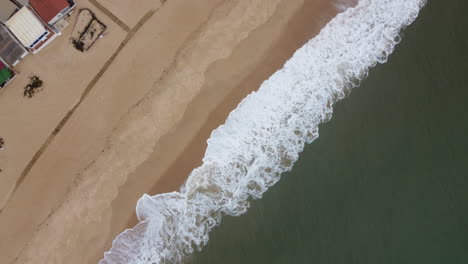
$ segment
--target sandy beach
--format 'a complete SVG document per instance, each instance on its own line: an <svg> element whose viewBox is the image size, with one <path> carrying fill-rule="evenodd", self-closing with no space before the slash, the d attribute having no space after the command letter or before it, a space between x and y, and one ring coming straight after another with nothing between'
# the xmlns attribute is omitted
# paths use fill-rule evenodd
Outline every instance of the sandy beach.
<svg viewBox="0 0 468 264"><path fill-rule="evenodd" d="M37 55L29 57L17 67L24 73L0 93L0 134L6 141L6 148L0 154L0 206L0 263L97 263L110 247L115 236L136 223L135 212L136 201L145 193L154 194L178 189L193 169L200 165L211 131L223 123L227 116L246 95L258 88L261 83L282 66L300 46L317 34L320 30L339 10L331 1L309 0L279 0L237 1L207 0L200 3L179 0L157 1L145 0L129 13L129 1L85 0L78 2L79 6L91 8L108 27L110 34L101 40L86 54L77 53L68 42L71 27L49 47ZM37 64L48 86L35 98L26 101L21 95L21 88L30 71L36 71Z"/></svg>

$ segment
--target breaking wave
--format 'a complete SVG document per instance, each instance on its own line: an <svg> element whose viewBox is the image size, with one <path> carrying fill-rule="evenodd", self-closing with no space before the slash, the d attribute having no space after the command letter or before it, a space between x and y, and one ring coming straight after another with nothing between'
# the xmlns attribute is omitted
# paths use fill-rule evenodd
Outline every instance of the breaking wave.
<svg viewBox="0 0 468 264"><path fill-rule="evenodd" d="M310 143L318 137L318 125L331 119L334 103L340 100L367 75L369 69L379 63L385 63L395 46L400 41L399 32L415 20L426 0L360 0L357 6L338 15L313 39L296 52L284 67L262 84L258 91L245 98L229 116L225 124L212 132L202 166L193 171L181 191L153 196L145 195L139 200L136 208L139 224L121 234L114 240L112 249L105 254L100 264L182 263L195 250L200 250L208 241L210 231L219 224L223 215L237 216L246 212L249 206L249 198L259 199L265 191L279 180L282 173L290 170L306 143Z"/></svg>

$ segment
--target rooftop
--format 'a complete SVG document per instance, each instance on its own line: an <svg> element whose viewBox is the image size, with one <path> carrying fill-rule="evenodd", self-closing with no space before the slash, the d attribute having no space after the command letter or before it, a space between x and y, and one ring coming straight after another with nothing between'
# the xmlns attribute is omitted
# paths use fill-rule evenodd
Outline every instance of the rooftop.
<svg viewBox="0 0 468 264"><path fill-rule="evenodd" d="M0 69L0 85L5 83L6 82L11 79L12 75L8 68L6 67L4 67Z"/></svg>
<svg viewBox="0 0 468 264"><path fill-rule="evenodd" d="M43 25L39 20L27 7L23 7L5 23L10 30L18 39L25 47L30 47L37 40L43 36L46 31Z"/></svg>
<svg viewBox="0 0 468 264"><path fill-rule="evenodd" d="M0 0L0 22L4 22L8 20L18 7L12 2L9 0Z"/></svg>
<svg viewBox="0 0 468 264"><path fill-rule="evenodd" d="M47 23L49 22L58 14L64 9L70 6L67 0L29 0L30 4L36 11L43 20ZM0 1L4 1L5 0L0 0Z"/></svg>
<svg viewBox="0 0 468 264"><path fill-rule="evenodd" d="M3 25L0 25L0 56L7 64L13 65L28 53L26 50L8 31Z"/></svg>

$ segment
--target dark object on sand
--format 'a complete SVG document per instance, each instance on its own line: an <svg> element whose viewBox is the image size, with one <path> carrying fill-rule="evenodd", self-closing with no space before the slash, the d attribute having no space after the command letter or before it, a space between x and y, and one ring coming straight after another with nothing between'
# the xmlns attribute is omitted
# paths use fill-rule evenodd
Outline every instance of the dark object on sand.
<svg viewBox="0 0 468 264"><path fill-rule="evenodd" d="M78 50L82 52L87 51L100 37L106 30L107 26L100 21L92 11L86 8L82 8L84 9L80 9L78 16L77 21L73 30L71 39L74 47Z"/></svg>
<svg viewBox="0 0 468 264"><path fill-rule="evenodd" d="M43 84L43 82L38 76L34 75L30 77L29 76L30 81L24 88L24 97L32 98L35 95L39 88L41 88Z"/></svg>
<svg viewBox="0 0 468 264"><path fill-rule="evenodd" d="M78 50L82 52L84 52L84 43L82 41L78 40L73 40L72 43L74 47Z"/></svg>

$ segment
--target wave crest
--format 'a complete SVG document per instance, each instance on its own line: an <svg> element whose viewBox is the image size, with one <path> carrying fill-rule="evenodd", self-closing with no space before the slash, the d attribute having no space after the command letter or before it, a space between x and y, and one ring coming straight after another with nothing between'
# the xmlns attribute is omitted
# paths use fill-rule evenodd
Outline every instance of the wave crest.
<svg viewBox="0 0 468 264"><path fill-rule="evenodd" d="M193 171L181 191L153 196L145 195L137 202L138 225L122 233L114 240L112 249L106 253L99 264L182 263L195 249L200 250L208 241L210 231L219 224L223 215L237 216L246 212L249 206L249 198L260 199L265 191L279 180L282 173L291 169L305 145L318 137L318 125L331 119L334 103L344 98L351 88L358 86L360 81L366 77L369 69L380 63L384 63L400 40L399 32L415 20L426 0L360 0L358 5L338 15L313 39L296 52L284 67L262 84L258 91L247 96L228 117L225 124L214 130L209 140L202 166Z"/></svg>

